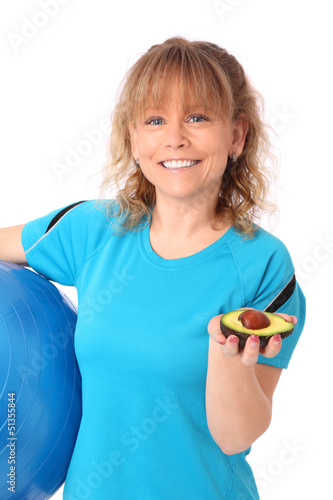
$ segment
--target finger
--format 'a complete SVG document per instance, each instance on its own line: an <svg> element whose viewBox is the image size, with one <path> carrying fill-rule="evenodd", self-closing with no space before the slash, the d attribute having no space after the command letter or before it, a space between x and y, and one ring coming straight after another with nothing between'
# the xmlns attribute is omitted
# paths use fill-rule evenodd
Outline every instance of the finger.
<svg viewBox="0 0 333 500"><path fill-rule="evenodd" d="M220 327L220 320L222 315L218 315L218 316L213 317L209 322L207 329L210 336L213 340L223 345L226 343L226 338L222 333Z"/></svg>
<svg viewBox="0 0 333 500"><path fill-rule="evenodd" d="M273 313L285 319L285 321L290 322L292 322L295 326L297 323L297 317L293 315L289 315L284 313Z"/></svg>
<svg viewBox="0 0 333 500"><path fill-rule="evenodd" d="M223 352L225 356L231 358L236 356L239 352L239 338L235 335L230 335L226 340L225 344L223 346Z"/></svg>
<svg viewBox="0 0 333 500"><path fill-rule="evenodd" d="M260 349L260 354L261 354L266 357L269 358L275 357L279 352L282 346L282 342L281 335L277 334L275 334L270 338L268 343L265 347Z"/></svg>
<svg viewBox="0 0 333 500"><path fill-rule="evenodd" d="M241 354L241 359L244 364L248 366L254 366L258 360L260 344L259 337L256 335L251 335L247 340L243 351Z"/></svg>

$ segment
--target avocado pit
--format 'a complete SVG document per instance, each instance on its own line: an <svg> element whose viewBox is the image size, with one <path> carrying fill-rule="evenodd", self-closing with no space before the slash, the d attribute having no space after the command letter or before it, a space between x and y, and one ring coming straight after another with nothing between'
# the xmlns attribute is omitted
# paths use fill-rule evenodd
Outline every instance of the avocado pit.
<svg viewBox="0 0 333 500"><path fill-rule="evenodd" d="M257 330L269 327L271 323L267 315L260 311L252 309L250 309L241 313L238 317L238 319L246 329Z"/></svg>

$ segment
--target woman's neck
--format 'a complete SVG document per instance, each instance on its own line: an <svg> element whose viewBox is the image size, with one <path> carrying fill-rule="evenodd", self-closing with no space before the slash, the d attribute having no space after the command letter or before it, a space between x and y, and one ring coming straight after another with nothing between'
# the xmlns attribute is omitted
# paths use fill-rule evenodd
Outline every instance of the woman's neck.
<svg viewBox="0 0 333 500"><path fill-rule="evenodd" d="M216 228L212 226L214 210L206 205L197 203L197 206L186 205L185 203L168 202L162 201L157 201L153 209L150 230L150 240L153 250L162 257L169 259L186 257L202 250L219 239L229 228L231 224L220 223Z"/></svg>

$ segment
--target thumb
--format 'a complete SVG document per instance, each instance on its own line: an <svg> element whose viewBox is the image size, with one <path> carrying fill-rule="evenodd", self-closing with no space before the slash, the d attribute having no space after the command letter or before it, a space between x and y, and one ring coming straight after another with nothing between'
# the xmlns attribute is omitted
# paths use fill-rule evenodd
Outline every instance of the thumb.
<svg viewBox="0 0 333 500"><path fill-rule="evenodd" d="M226 341L226 337L222 334L220 327L220 320L222 316L222 314L211 318L211 319L208 324L208 325L207 329L210 336L213 340L219 343L224 345Z"/></svg>

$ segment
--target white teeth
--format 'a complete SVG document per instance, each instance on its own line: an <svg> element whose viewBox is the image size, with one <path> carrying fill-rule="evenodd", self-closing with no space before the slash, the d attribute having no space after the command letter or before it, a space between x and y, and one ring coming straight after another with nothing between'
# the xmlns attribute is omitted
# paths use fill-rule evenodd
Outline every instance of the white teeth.
<svg viewBox="0 0 333 500"><path fill-rule="evenodd" d="M167 168L173 169L180 168L189 167L194 165L199 161L183 160L171 160L173 161L168 161L162 162L162 165Z"/></svg>

